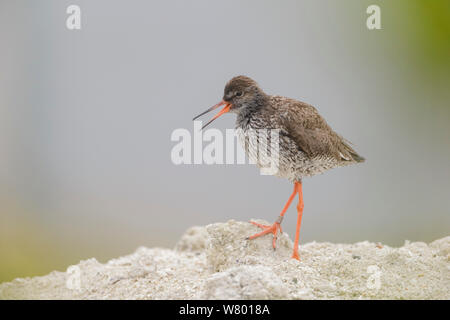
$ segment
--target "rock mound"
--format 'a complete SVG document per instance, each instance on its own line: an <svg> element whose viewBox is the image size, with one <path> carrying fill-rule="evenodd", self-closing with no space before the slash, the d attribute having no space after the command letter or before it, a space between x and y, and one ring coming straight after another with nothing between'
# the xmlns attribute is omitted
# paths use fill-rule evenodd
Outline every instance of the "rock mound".
<svg viewBox="0 0 450 320"><path fill-rule="evenodd" d="M290 258L293 244L286 233L279 236L276 251L271 248L271 234L248 242L245 238L260 230L252 224L231 220L225 223L218 223L202 227L191 227L183 236L173 250L157 248L138 248L133 254L115 259L103 264L94 259L88 259L68 268L66 272L54 272L42 277L19 279L0 285L0 299L450 299L450 236L428 244L406 241L404 247L394 248L364 241L354 244L310 243L300 246L300 262Z"/></svg>

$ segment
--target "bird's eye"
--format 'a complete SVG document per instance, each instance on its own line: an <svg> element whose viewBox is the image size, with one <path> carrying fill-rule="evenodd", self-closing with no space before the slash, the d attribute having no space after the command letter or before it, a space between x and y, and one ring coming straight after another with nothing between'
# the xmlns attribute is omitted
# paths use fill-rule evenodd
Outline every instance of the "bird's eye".
<svg viewBox="0 0 450 320"><path fill-rule="evenodd" d="M236 92L236 94L235 95L239 97L242 96L242 92Z"/></svg>

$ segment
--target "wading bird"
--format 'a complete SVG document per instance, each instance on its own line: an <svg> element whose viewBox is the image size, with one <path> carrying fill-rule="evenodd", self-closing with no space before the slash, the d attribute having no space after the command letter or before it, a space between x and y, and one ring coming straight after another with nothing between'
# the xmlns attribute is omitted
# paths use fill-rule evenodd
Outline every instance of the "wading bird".
<svg viewBox="0 0 450 320"><path fill-rule="evenodd" d="M196 117L193 120L213 110L223 106L220 112L204 125L202 129L222 115L229 112L237 114L236 128L247 155L254 155L258 153L256 143L250 143L244 138L248 131L262 129L279 129L278 156L278 170L275 175L290 180L295 185L292 193L276 221L271 225L264 225L251 221L249 221L263 230L247 238L251 240L270 233L274 234L272 244L275 250L278 231L282 233L281 224L285 213L296 195L298 195L298 203L297 208L298 214L294 246L292 258L299 260L298 248L299 236L303 211L302 178L322 173L329 169L348 165L363 162L364 158L357 154L341 136L335 133L312 105L286 97L269 95L262 90L254 80L245 76L238 76L231 79L225 86L223 100ZM262 161L255 161L259 167Z"/></svg>

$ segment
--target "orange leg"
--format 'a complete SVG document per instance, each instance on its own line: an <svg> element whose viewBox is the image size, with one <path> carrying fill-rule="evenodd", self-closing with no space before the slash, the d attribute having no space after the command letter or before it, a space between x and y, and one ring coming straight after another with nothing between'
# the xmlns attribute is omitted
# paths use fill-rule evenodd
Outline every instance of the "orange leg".
<svg viewBox="0 0 450 320"><path fill-rule="evenodd" d="M294 248L292 258L299 260L298 248L299 236L303 211L304 206L303 199L302 190L302 186L301 182L296 182L295 185L297 192L299 196L299 201L297 206L298 216L296 230L294 245Z"/></svg>
<svg viewBox="0 0 450 320"><path fill-rule="evenodd" d="M273 239L272 244L274 249L276 249L276 244L278 229L282 233L281 225L284 215L289 207L294 198L298 191L297 185L295 183L293 192L284 207L277 220L274 224L270 225L264 225L251 221L249 222L263 229L264 230L251 236L246 239L251 240L252 240L258 237L271 233L273 234Z"/></svg>

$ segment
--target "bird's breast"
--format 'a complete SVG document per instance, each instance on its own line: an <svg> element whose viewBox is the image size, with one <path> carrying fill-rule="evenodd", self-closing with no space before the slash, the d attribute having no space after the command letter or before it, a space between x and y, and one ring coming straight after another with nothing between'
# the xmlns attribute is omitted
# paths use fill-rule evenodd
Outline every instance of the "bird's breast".
<svg viewBox="0 0 450 320"><path fill-rule="evenodd" d="M248 118L237 121L236 126L237 136L251 163L255 163L258 167L266 169L268 167L272 168L277 167L273 174L294 181L299 181L302 177L311 175L312 171L316 172L316 168L312 168L312 162L302 150L297 145L293 139L284 132L275 119Z"/></svg>
<svg viewBox="0 0 450 320"><path fill-rule="evenodd" d="M286 144L280 132L281 131L271 120L260 117L248 117L247 119L238 119L236 126L237 136L251 163L255 164L261 168L272 168L277 167L277 169L286 162L284 149Z"/></svg>

